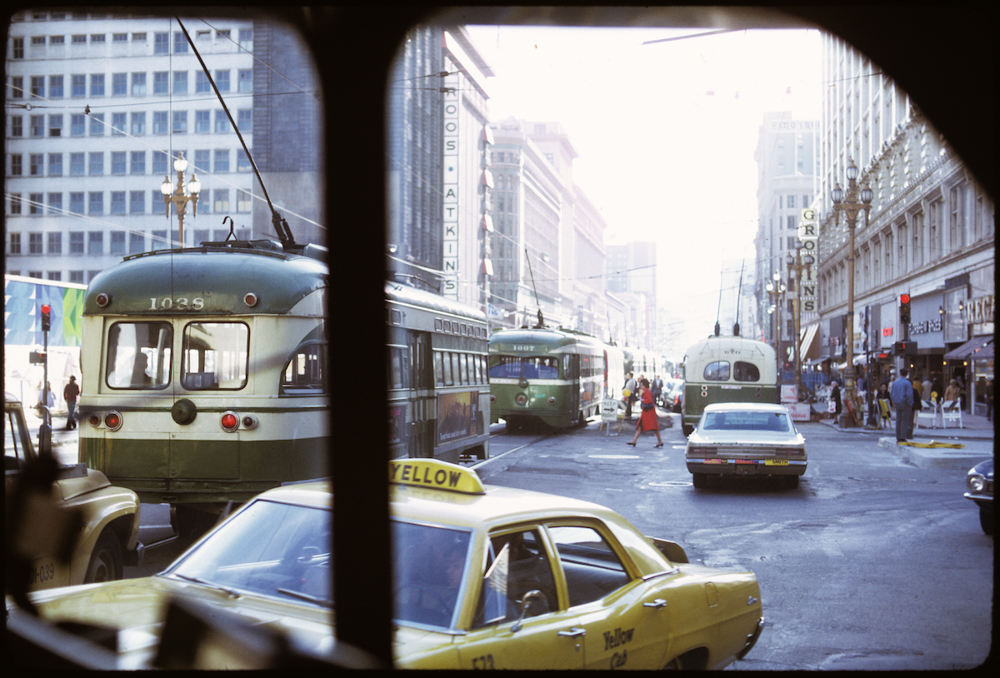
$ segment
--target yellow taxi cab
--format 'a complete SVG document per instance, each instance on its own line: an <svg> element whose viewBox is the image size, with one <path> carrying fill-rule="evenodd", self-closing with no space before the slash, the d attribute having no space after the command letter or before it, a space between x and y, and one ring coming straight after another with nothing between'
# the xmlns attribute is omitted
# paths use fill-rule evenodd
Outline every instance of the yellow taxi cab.
<svg viewBox="0 0 1000 678"><path fill-rule="evenodd" d="M620 515L591 503L530 491L484 485L473 469L431 459L390 461L394 613L394 660L396 667L429 669L720 668L748 654L763 628L759 588L753 572L728 572L688 562L684 550L676 543L644 537ZM217 526L163 572L154 577L33 594L32 599L45 618L53 621L113 624L118 629L120 653L133 655L120 668L149 667L169 596L193 596L204 604L238 613L242 619L282 629L310 652L328 652L334 643L331 580L331 494L328 482L318 482L277 488L261 494Z"/></svg>
<svg viewBox="0 0 1000 678"><path fill-rule="evenodd" d="M83 464L59 465L55 462L47 439L35 450L21 404L14 394L5 393L4 412L5 464L5 509L8 556L8 585L29 590L36 590L121 579L124 565L138 565L142 562L143 546L138 540L140 503L136 494L130 490L113 486L101 472L89 469ZM34 483L42 477L42 468L47 468L46 482Z"/></svg>

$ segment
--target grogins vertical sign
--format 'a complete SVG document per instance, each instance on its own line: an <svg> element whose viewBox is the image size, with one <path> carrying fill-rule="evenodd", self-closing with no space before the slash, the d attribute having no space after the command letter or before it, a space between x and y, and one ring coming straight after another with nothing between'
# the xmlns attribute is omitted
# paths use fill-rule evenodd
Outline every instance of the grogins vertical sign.
<svg viewBox="0 0 1000 678"><path fill-rule="evenodd" d="M444 276L441 290L442 296L458 300L458 293L459 243L458 239L459 227L459 123L460 101L458 91L459 83L457 74L453 73L444 78L443 117L443 236L442 240L443 248L442 264Z"/></svg>
<svg viewBox="0 0 1000 678"><path fill-rule="evenodd" d="M801 284L799 289L801 313L818 313L818 271L819 267L817 254L818 250L818 222L816 212L812 207L801 210L801 218L799 228L799 239L802 244L801 254L803 258L807 255L812 255L814 263L807 270L803 270Z"/></svg>

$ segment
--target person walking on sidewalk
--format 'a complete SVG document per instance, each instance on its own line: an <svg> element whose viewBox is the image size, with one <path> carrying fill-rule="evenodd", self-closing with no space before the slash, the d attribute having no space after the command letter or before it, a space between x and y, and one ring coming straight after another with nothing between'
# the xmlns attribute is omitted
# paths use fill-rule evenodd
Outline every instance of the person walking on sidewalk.
<svg viewBox="0 0 1000 678"><path fill-rule="evenodd" d="M80 389L76 381L75 376L71 375L68 382L64 388L64 399L67 404L68 410L66 430L71 430L77 428L75 417L75 411L78 397L80 393Z"/></svg>
<svg viewBox="0 0 1000 678"><path fill-rule="evenodd" d="M633 372L629 372L624 388L625 391L628 391L628 395L625 398L626 402L625 417L627 419L631 419L632 415L632 406L637 400L636 392L638 389L638 385L633 375Z"/></svg>
<svg viewBox="0 0 1000 678"><path fill-rule="evenodd" d="M653 396L648 380L644 379L639 380L642 387L641 413L636 425L636 432L634 438L626 444L635 447L636 442L642 432L650 430L654 431L656 435L658 443L655 447L659 448L663 445L659 430L659 425L655 402Z"/></svg>
<svg viewBox="0 0 1000 678"><path fill-rule="evenodd" d="M904 367L900 369L900 376L894 381L890 390L890 395L896 411L896 442L904 442L912 437L912 410L914 393L912 383L907 379L908 369Z"/></svg>
<svg viewBox="0 0 1000 678"><path fill-rule="evenodd" d="M842 410L842 402L841 391L837 381L831 381L832 387L830 399L835 405L835 416L833 422L835 425L839 424L839 420Z"/></svg>

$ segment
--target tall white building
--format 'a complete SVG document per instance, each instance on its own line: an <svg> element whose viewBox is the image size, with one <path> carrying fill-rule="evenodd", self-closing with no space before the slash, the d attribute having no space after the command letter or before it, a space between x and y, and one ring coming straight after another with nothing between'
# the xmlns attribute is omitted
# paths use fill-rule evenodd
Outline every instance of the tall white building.
<svg viewBox="0 0 1000 678"><path fill-rule="evenodd" d="M184 184L196 176L201 185L196 216L190 203L184 221L184 245L225 237L229 231L222 218L232 217L238 237L249 237L256 183L248 157L176 19L162 17L132 18L103 11L26 10L13 17L6 51L5 272L56 281L86 283L101 270L121 260L124 255L180 245L176 215L167 216L161 186L165 180L176 186L178 176L172 165L181 155L188 161ZM251 150L253 146L254 78L253 20L226 18L208 24L199 19L182 19Z"/></svg>
<svg viewBox="0 0 1000 678"><path fill-rule="evenodd" d="M940 392L952 377L961 377L967 385L966 408L985 411L984 387L993 374L995 267L995 206L948 144L882 69L836 36L823 35L823 89L821 145L821 187L817 210L820 221L819 256L820 354L842 362L846 341L853 341L853 351L870 373L869 386L888 378L898 364L910 367L914 377L930 376ZM848 318L849 231L846 216L835 213L831 193L837 183L847 194L847 170L852 160L859 169L858 184L868 184L874 193L868 218L860 211L855 232L854 318ZM893 357L892 345L905 337L917 342L916 355ZM899 319L900 294L911 295L911 322L904 328Z"/></svg>

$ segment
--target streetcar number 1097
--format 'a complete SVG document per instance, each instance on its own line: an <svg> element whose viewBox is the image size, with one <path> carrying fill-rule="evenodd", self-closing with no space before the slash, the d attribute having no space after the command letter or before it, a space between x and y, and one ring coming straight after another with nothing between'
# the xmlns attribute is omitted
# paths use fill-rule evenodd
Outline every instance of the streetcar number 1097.
<svg viewBox="0 0 1000 678"><path fill-rule="evenodd" d="M150 310L165 310L169 309L184 310L201 310L204 306L204 298L198 298L191 299L185 298L173 298L169 297L157 298L150 298L151 304Z"/></svg>

